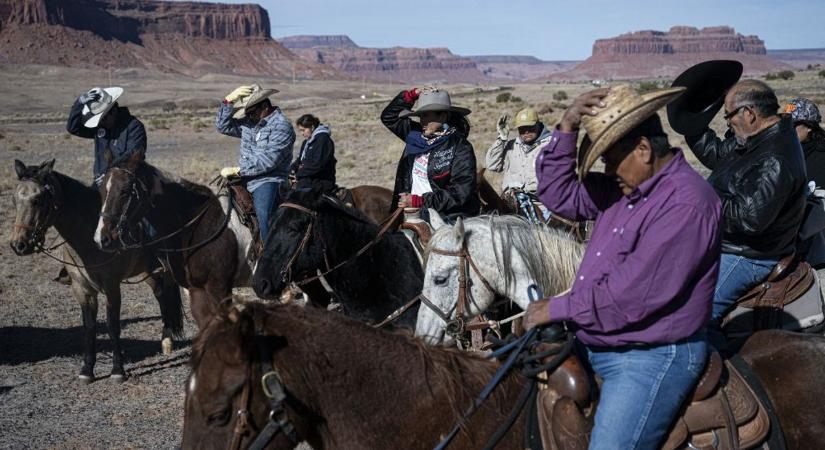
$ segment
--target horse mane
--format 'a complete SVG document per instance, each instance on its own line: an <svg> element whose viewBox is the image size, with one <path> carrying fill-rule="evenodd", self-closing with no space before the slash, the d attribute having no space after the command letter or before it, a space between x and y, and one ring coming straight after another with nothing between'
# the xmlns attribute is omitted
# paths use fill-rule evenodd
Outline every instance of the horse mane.
<svg viewBox="0 0 825 450"><path fill-rule="evenodd" d="M367 355L362 359L374 363L374 370L381 370L383 364L400 364L421 368L431 395L446 395L452 410L458 416L464 413L472 400L490 379L498 367L497 363L451 348L427 346L421 339L415 338L409 330L379 330L344 315L319 309L249 300L236 299L230 307L225 307L196 337L192 347L191 367L194 373L206 351L214 351L209 344L225 342L227 336L237 337L243 355L252 355L249 351L256 330L263 335L287 338L280 340L287 345L313 347L304 353L320 360L333 361L340 358L340 348L331 348L339 344L349 347L349 360L356 359L368 350L380 349L380 354ZM489 401L492 407L504 410L506 402L511 399L507 393L498 388ZM302 370L303 377L331 363L323 364L307 364ZM324 374L314 374L320 381ZM302 360L294 363L301 364L307 362ZM331 340L338 344L327 344ZM375 361L369 357L379 357Z"/></svg>
<svg viewBox="0 0 825 450"><path fill-rule="evenodd" d="M529 275L534 279L545 295L554 295L570 287L574 278L585 249L584 245L579 243L567 232L550 228L544 225L536 225L519 216L511 215L502 216L492 215L469 220L466 222L487 220L490 228L497 264L504 269L505 283L505 291L509 289L515 278L512 262L514 254L518 254L526 264Z"/></svg>
<svg viewBox="0 0 825 450"><path fill-rule="evenodd" d="M150 164L146 161L142 162L139 170L145 174L160 181L161 184L175 184L179 185L185 190L198 195L210 197L215 197L215 193L207 186L190 181L175 174L164 170Z"/></svg>

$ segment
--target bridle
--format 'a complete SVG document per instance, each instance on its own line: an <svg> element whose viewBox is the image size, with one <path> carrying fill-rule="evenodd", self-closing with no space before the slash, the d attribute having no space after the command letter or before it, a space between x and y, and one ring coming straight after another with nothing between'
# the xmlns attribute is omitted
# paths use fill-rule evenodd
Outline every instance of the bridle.
<svg viewBox="0 0 825 450"><path fill-rule="evenodd" d="M32 230L27 237L30 244L39 252L43 250L43 245L47 231L52 225L55 217L60 207L61 188L58 181L51 175L49 175L50 181L45 181L41 184L36 178L25 178L22 180L29 180L41 186L49 201L38 209L35 224L33 225L16 222L14 225L15 233L21 230ZM39 212L44 209L48 210L47 211L45 218L41 221Z"/></svg>
<svg viewBox="0 0 825 450"><path fill-rule="evenodd" d="M125 173L128 177L129 181L129 185L127 189L128 194L124 205L119 215L114 215L101 210L100 217L114 224L114 229L118 236L118 240L125 249L135 245L140 244L140 237L132 236L130 224L137 216L138 218L142 210L152 207L151 200L148 189L144 182L132 171L119 167L111 167L108 172L119 171ZM149 197L149 204L144 206L145 202L144 199ZM131 242L126 243L126 236ZM138 206L132 208L133 203Z"/></svg>
<svg viewBox="0 0 825 450"><path fill-rule="evenodd" d="M316 275L297 281L292 281L292 269L293 265L305 250L308 244L319 215L318 212L298 204L290 202L285 202L280 204L279 208L288 208L297 210L310 216L311 220L299 244L284 266L280 273L282 281L286 284L293 282L299 286L305 285L311 282L321 278L346 265L354 261L372 247L377 244L390 229L398 217L403 213L403 209L399 208L388 218L385 221L382 227L374 238L350 257L343 261L333 266L330 265L326 244L321 235L318 236L321 243L326 270Z"/></svg>
<svg viewBox="0 0 825 450"><path fill-rule="evenodd" d="M419 297L422 303L430 309L446 323L445 333L450 336L458 342L467 343L463 335L468 331L476 332L491 327L490 323L480 313L469 322L465 322L465 316L473 301L472 292L469 286L468 267L472 270L487 290L495 296L495 291L490 283L479 270L467 248L466 241L463 241L459 251L450 251L431 247L430 252L444 256L457 257L459 271L458 276L459 288L457 302L446 312L436 305L422 293ZM455 311L455 318L451 317Z"/></svg>
<svg viewBox="0 0 825 450"><path fill-rule="evenodd" d="M256 335L255 339L259 350L261 372L262 376L260 380L264 394L269 399L269 411L267 424L254 438L253 442L248 446L246 450L263 450L278 433L283 433L294 446L300 442L294 426L289 419L285 407L287 397L286 390L271 362L271 356L274 350L269 343L265 336ZM250 419L249 405L253 381L253 358L251 358L246 382L241 397L241 405L237 412L237 419L232 440L229 449L234 450L239 450L244 437L252 432L256 431Z"/></svg>

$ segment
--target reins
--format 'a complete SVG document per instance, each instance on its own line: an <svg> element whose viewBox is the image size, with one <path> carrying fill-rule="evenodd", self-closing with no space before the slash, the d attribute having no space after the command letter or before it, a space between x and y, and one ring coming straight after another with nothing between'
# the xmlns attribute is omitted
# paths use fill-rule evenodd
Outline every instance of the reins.
<svg viewBox="0 0 825 450"><path fill-rule="evenodd" d="M295 282L296 285L302 286L326 276L338 269L353 262L375 245L380 242L383 237L391 228L396 219L403 213L403 209L398 208L389 218L385 220L383 225L375 237L350 257L330 268L325 244L322 239L323 253L327 269L323 272L305 279ZM282 280L286 283L291 282L292 270L292 266L305 249L312 235L312 231L317 220L318 216L318 212L300 205L290 202L284 202L278 207L295 209L311 216L311 221L301 241L285 265L281 272Z"/></svg>

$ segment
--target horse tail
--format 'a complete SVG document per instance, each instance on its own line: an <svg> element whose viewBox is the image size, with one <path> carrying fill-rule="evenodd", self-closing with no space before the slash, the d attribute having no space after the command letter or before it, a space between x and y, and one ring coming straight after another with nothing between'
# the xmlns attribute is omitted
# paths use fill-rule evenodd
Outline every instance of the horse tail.
<svg viewBox="0 0 825 450"><path fill-rule="evenodd" d="M183 305L180 288L169 272L165 270L159 281L160 287L160 296L158 297L162 319L165 329L171 332L174 338L179 339L183 337L183 330L184 314Z"/></svg>

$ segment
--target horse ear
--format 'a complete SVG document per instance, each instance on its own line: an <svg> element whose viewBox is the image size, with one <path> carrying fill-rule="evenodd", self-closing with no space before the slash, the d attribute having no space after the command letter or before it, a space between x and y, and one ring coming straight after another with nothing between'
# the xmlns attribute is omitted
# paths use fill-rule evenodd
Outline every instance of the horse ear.
<svg viewBox="0 0 825 450"><path fill-rule="evenodd" d="M436 231L447 224L436 210L432 208L428 208L430 220L431 227Z"/></svg>
<svg viewBox="0 0 825 450"><path fill-rule="evenodd" d="M455 224L453 228L453 232L458 242L463 242L465 237L465 229L463 223L463 219L459 216L457 219Z"/></svg>
<svg viewBox="0 0 825 450"><path fill-rule="evenodd" d="M43 162L38 168L37 170L38 174L42 176L45 175L50 174L53 169L56 160L55 159L51 159L51 160Z"/></svg>
<svg viewBox="0 0 825 450"><path fill-rule="evenodd" d="M14 168L18 179L22 179L26 174L26 165L22 162L19 160L15 159L14 164Z"/></svg>

